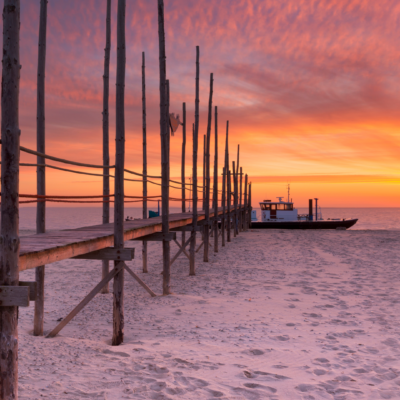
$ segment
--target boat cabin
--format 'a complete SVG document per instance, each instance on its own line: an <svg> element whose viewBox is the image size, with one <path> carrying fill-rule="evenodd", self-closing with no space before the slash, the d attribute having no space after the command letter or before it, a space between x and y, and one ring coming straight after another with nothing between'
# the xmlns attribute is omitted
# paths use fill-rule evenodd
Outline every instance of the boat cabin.
<svg viewBox="0 0 400 400"><path fill-rule="evenodd" d="M261 222L274 221L278 222L281 221L296 221L298 218L298 211L293 206L293 202L288 202L282 201L283 197L278 197L279 201L277 202L273 202L270 200L265 200L259 203L261 210Z"/></svg>

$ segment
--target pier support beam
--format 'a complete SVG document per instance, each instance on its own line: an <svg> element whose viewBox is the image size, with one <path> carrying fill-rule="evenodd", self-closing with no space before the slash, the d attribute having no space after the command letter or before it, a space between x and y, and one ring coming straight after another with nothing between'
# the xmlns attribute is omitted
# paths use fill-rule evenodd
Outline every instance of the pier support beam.
<svg viewBox="0 0 400 400"><path fill-rule="evenodd" d="M2 116L1 123L2 156L1 165L1 226L0 257L0 286L19 286L19 251L20 247L19 230L19 172L20 150L19 103L20 63L19 45L20 31L20 0L4 0L3 17L3 49L2 72L1 111ZM2 399L18 399L18 306L0 306L0 347L1 351L0 364L0 391Z"/></svg>
<svg viewBox="0 0 400 400"><path fill-rule="evenodd" d="M39 41L38 62L37 85L37 152L41 153L45 153L45 72L46 50L47 14L47 0L41 0L40 6ZM35 278L37 286L37 294L35 302L34 317L34 327L33 332L34 336L42 336L44 324L44 294L45 272L45 265L35 268ZM37 195L46 195L46 190L45 167L44 168L45 160L42 156L37 156L37 166ZM46 201L37 202L36 229L36 233L44 233L46 229L46 215L45 211L46 207Z"/></svg>

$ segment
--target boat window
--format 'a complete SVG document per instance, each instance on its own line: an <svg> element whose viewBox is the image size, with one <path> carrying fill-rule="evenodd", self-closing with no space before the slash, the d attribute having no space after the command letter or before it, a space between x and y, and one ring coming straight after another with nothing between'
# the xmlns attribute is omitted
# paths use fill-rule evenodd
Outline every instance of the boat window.
<svg viewBox="0 0 400 400"><path fill-rule="evenodd" d="M261 210L270 210L270 204L261 204Z"/></svg>
<svg viewBox="0 0 400 400"><path fill-rule="evenodd" d="M285 210L285 204L277 204L277 209L280 210Z"/></svg>
<svg viewBox="0 0 400 400"><path fill-rule="evenodd" d="M293 210L293 204L286 204L285 207L286 210Z"/></svg>
<svg viewBox="0 0 400 400"><path fill-rule="evenodd" d="M276 206L278 205L274 204L269 205L271 206L271 210L276 210L277 209Z"/></svg>

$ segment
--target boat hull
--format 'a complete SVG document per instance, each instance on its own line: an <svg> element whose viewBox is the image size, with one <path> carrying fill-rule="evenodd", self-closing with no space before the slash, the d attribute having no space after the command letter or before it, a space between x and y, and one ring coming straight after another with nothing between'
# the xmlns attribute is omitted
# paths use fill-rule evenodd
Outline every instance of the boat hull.
<svg viewBox="0 0 400 400"><path fill-rule="evenodd" d="M345 220L332 220L310 221L296 221L274 222L251 222L251 228L254 229L347 229L355 225L358 219L347 219Z"/></svg>

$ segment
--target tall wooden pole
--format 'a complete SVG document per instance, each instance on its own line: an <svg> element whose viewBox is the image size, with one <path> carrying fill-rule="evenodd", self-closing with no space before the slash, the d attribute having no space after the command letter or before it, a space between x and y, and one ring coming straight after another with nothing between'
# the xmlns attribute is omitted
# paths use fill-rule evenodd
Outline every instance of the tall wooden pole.
<svg viewBox="0 0 400 400"><path fill-rule="evenodd" d="M114 247L118 250L124 248L124 171L125 149L125 122L124 105L125 83L126 48L125 41L125 22L126 0L118 0L117 33L117 65L116 88L116 146L115 169L115 193L114 216ZM124 332L124 301L123 297L124 285L124 269L121 265L122 261L114 261L114 267L120 269L114 278L113 289L113 330L112 345L118 345L123 342Z"/></svg>
<svg viewBox="0 0 400 400"><path fill-rule="evenodd" d="M41 0L40 5L39 43L38 56L37 91L37 151L40 153L45 153L45 73L46 51L47 15L47 0ZM45 271L45 265L35 268L35 278L37 286L34 314L34 327L33 332L34 336L39 336L43 335L44 317L44 293ZM45 210L46 206L44 201L37 203L36 233L44 233L46 229L45 220L46 215ZM45 166L39 166L37 169L37 195L46 195ZM37 165L44 165L46 160L43 157L37 156Z"/></svg>
<svg viewBox="0 0 400 400"><path fill-rule="evenodd" d="M104 62L103 89L103 136L103 165L108 167L110 163L109 152L109 74L110 62L111 40L111 0L107 0L106 34L106 42ZM109 197L110 191L109 168L105 167L103 170L103 210L102 221L104 225L110 222L110 208ZM102 280L109 274L109 260L102 260ZM109 293L109 282L102 288L101 293Z"/></svg>
<svg viewBox="0 0 400 400"><path fill-rule="evenodd" d="M227 171L227 242L231 242L231 211L230 213L231 205L231 174L229 168Z"/></svg>
<svg viewBox="0 0 400 400"><path fill-rule="evenodd" d="M247 183L248 177L246 173L245 177L244 190L244 228L243 228L246 232L248 228L247 223L247 204L248 200L247 197Z"/></svg>
<svg viewBox="0 0 400 400"><path fill-rule="evenodd" d="M205 209L205 218L204 241L204 254L203 261L208 263L209 259L209 249L210 219L209 215L210 205L210 145L211 133L212 111L213 82L213 72L210 75L210 91L209 95L208 116L207 129L206 152L206 176Z"/></svg>
<svg viewBox="0 0 400 400"><path fill-rule="evenodd" d="M214 168L214 176L213 195L214 221L214 252L218 252L218 194L218 109L215 105L215 145Z"/></svg>
<svg viewBox="0 0 400 400"><path fill-rule="evenodd" d="M185 162L186 154L185 156L186 146L186 103L183 103L182 108L182 133L183 131L182 138L182 152L181 171L182 193L182 213L186 213L186 186L185 181L186 183L185 172ZM182 247L185 243L185 231L182 231Z"/></svg>
<svg viewBox="0 0 400 400"><path fill-rule="evenodd" d="M248 209L248 225L250 229L251 223L251 215L252 211L251 200L252 202L251 195L251 189L252 185L250 182L249 187L249 192Z"/></svg>
<svg viewBox="0 0 400 400"><path fill-rule="evenodd" d="M206 135L204 135L203 138L203 179L202 198L202 209L205 210L206 188Z"/></svg>
<svg viewBox="0 0 400 400"><path fill-rule="evenodd" d="M222 208L221 229L221 235L222 237L221 244L224 248L225 244L225 235L226 217L225 213L226 209L226 169L227 168L223 167L222 182L222 198L221 202Z"/></svg>
<svg viewBox="0 0 400 400"><path fill-rule="evenodd" d="M163 252L163 295L168 295L171 293L170 288L170 242L168 241L169 229L169 123L167 113L168 104L167 103L166 61L165 40L164 17L164 4L163 0L158 0L158 24L159 46L159 63L160 85L159 89L160 93L160 124L161 146L162 178L162 231L164 238L162 242Z"/></svg>
<svg viewBox="0 0 400 400"><path fill-rule="evenodd" d="M20 152L19 105L20 62L19 47L20 23L20 0L4 0L3 17L3 49L2 72L1 111L2 118L1 123L2 156L1 169L1 225L0 256L0 286L19 286L19 272L18 268L20 243L19 234L19 166ZM14 306L5 307L0 305L0 399L18 399L18 308Z"/></svg>
<svg viewBox="0 0 400 400"><path fill-rule="evenodd" d="M238 143L237 156L237 160L235 178L235 204L236 202L235 216L236 222L235 227L236 231L236 235L239 235L239 211L238 207L239 203L239 160L240 146Z"/></svg>
<svg viewBox="0 0 400 400"><path fill-rule="evenodd" d="M233 181L233 187L234 185L233 192L233 204L234 208L233 215L234 222L233 223L234 237L238 236L237 235L237 176L235 166L235 161L232 161Z"/></svg>
<svg viewBox="0 0 400 400"><path fill-rule="evenodd" d="M240 231L243 231L243 220L242 201L242 186L243 180L242 178L243 174L242 167L240 167L240 173L239 175L240 179L240 183L239 202L239 225Z"/></svg>
<svg viewBox="0 0 400 400"><path fill-rule="evenodd" d="M197 198L198 194L197 181L197 154L198 142L199 120L199 82L200 66L199 59L200 55L199 50L199 46L196 46L196 67L195 90L195 121L193 133L193 179L192 183L193 193L193 216L192 221L193 231L191 232L190 253L190 275L195 275L196 234L198 213L197 210Z"/></svg>
<svg viewBox="0 0 400 400"><path fill-rule="evenodd" d="M147 202L147 125L146 102L146 92L145 69L145 54L146 53L142 52L142 120L143 142L143 200L143 219L148 219ZM142 241L142 253L143 273L148 273L147 260L147 241Z"/></svg>

